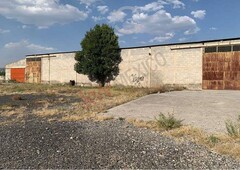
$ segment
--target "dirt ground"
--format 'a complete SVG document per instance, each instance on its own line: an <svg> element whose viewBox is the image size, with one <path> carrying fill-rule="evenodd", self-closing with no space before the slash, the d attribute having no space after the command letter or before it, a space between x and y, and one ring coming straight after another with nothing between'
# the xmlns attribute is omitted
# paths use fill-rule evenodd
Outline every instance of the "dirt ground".
<svg viewBox="0 0 240 170"><path fill-rule="evenodd" d="M35 112L40 111L68 109L71 108L74 103L78 103L82 102L81 98L75 96L71 96L51 94L38 93L35 93L31 94L18 94L0 95L0 122L2 123L14 120L19 121L21 121L21 118L35 114ZM55 117L55 118L61 116L61 114L57 115L46 115L46 118Z"/></svg>
<svg viewBox="0 0 240 170"><path fill-rule="evenodd" d="M205 130L210 133L215 132L226 132L225 122L229 120L235 120L240 113L240 107L239 103L240 95L240 91L215 91L210 90L206 91L180 91L165 93L155 94L149 95L122 105L111 109L106 113L104 115L127 118L133 118L145 120L153 120L161 113L165 114L172 113L179 119L183 119L184 124L188 124L201 129Z"/></svg>
<svg viewBox="0 0 240 170"><path fill-rule="evenodd" d="M233 93L228 97L229 93L223 91L218 93L194 92L186 91L147 95L159 91L163 92L167 89L153 89L113 87L111 88L81 87L72 87L65 85L7 84L8 85L0 84L0 168L20 168L24 169L31 168L132 168L162 168L166 169L181 168L196 168L200 169L213 168L239 168L239 161L227 156L220 155L211 151L212 149L218 153L225 154L239 158L240 152L239 142L227 137L211 136L191 127L186 126L172 131L162 133L162 130L156 127L156 121L148 122L131 121L122 119L112 120L113 116L118 117L131 117L135 115L137 119L154 120L152 116L160 111L159 108L165 108L167 112L176 106L176 113L186 113L184 111L188 111L188 117L195 121L200 119L198 116L205 112L204 105L208 110L213 110L214 120L218 111L216 105L221 105L222 112L231 113L234 109L239 110L236 106L239 97L239 93ZM179 114L175 117L182 118L185 114ZM142 96L146 96L132 102L128 102ZM214 100L219 97L224 100L218 101ZM204 112L195 112L200 109ZM150 111L155 114L150 115ZM198 99L207 99L202 101ZM193 125L199 125L198 121L197 123ZM185 119L184 123L188 124ZM204 125L213 126L208 124Z"/></svg>

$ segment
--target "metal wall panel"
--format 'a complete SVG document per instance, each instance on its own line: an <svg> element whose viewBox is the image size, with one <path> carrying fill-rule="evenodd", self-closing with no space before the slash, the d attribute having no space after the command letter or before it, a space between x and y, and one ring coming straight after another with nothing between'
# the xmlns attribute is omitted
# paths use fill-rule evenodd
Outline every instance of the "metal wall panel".
<svg viewBox="0 0 240 170"><path fill-rule="evenodd" d="M11 80L14 80L18 82L23 83L25 79L25 69L23 68L11 68Z"/></svg>
<svg viewBox="0 0 240 170"><path fill-rule="evenodd" d="M228 90L240 90L240 52L220 52L218 53L205 53L203 56L203 89Z"/></svg>

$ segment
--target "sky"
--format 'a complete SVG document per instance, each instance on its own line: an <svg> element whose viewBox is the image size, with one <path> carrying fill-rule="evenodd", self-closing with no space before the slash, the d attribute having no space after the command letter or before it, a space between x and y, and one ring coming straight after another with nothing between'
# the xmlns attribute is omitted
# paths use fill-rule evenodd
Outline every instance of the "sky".
<svg viewBox="0 0 240 170"><path fill-rule="evenodd" d="M81 50L80 43L87 32L97 24L108 24L114 28L115 32L119 37L119 41L120 47L126 47L141 46L170 43L186 42L228 38L240 37L240 22L239 18L240 14L240 0L0 0L0 67L4 67L7 64L22 59L27 55L31 54Z"/></svg>

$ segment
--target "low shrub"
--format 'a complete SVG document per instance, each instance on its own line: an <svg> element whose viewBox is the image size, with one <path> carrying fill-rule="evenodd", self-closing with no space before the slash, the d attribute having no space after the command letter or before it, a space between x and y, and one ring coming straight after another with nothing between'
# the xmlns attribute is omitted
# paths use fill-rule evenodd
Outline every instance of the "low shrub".
<svg viewBox="0 0 240 170"><path fill-rule="evenodd" d="M232 137L238 137L239 139L240 135L240 116L239 114L237 121L235 122L229 121L225 122L228 135Z"/></svg>
<svg viewBox="0 0 240 170"><path fill-rule="evenodd" d="M169 112L168 116L163 115L165 114L160 113L158 117L159 118L156 118L157 123L158 127L166 130L169 130L181 127L182 125L182 121L184 120L180 120L174 117L174 114L170 114Z"/></svg>
<svg viewBox="0 0 240 170"><path fill-rule="evenodd" d="M122 117L119 117L120 122L121 121L124 121L126 119Z"/></svg>
<svg viewBox="0 0 240 170"><path fill-rule="evenodd" d="M208 140L210 143L214 145L218 143L219 141L220 143L220 139L214 135L210 135L208 138Z"/></svg>

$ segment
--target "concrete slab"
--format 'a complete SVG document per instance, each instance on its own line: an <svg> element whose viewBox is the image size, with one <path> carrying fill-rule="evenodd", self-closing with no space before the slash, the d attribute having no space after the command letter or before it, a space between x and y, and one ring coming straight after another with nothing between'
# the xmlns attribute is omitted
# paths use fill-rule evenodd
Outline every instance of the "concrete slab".
<svg viewBox="0 0 240 170"><path fill-rule="evenodd" d="M225 123L228 120L235 120L240 112L240 91L214 91L210 90L208 91L181 91L158 94L154 94L146 96L122 105L116 107L109 110L105 115L110 116L128 118L134 118L142 120L152 120L156 117L161 113L165 114L174 112L175 117L180 119L184 119L184 124L189 124L207 131L211 133L214 132L226 132Z"/></svg>

